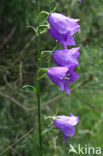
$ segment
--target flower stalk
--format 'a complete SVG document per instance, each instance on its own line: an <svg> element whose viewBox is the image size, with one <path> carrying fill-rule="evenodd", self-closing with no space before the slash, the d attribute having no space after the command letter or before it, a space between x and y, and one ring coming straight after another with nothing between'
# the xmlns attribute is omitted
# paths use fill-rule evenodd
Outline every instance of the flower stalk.
<svg viewBox="0 0 103 156"><path fill-rule="evenodd" d="M39 18L40 10L40 0L38 0L38 5L37 9L38 15L38 39L37 43L38 41L37 46L37 95L38 109L38 124L39 138L39 144L40 148L39 153L40 151L39 155L42 156L42 144L41 129L41 116L40 101L40 78L39 80L40 75L38 71L40 70L40 60L41 56L40 49L40 16Z"/></svg>

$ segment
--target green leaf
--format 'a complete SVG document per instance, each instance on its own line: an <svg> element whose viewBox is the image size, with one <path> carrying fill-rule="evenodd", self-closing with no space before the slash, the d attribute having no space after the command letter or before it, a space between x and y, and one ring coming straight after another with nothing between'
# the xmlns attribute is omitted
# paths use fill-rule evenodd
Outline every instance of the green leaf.
<svg viewBox="0 0 103 156"><path fill-rule="evenodd" d="M24 88L28 88L26 87L32 88L35 93L37 93L37 89L34 87L30 85L26 85L22 87Z"/></svg>
<svg viewBox="0 0 103 156"><path fill-rule="evenodd" d="M43 56L43 55L48 53L49 54L50 54L51 56L52 52L51 50L46 50L48 51L43 51L41 52L41 56Z"/></svg>
<svg viewBox="0 0 103 156"><path fill-rule="evenodd" d="M47 73L45 73L38 79L41 79L47 76Z"/></svg>
<svg viewBox="0 0 103 156"><path fill-rule="evenodd" d="M49 15L49 12L43 10L39 13L38 18L40 19L42 15L42 14L46 14Z"/></svg>
<svg viewBox="0 0 103 156"><path fill-rule="evenodd" d="M42 135L43 136L47 133L54 129L54 127L51 127L51 128L43 130Z"/></svg>
<svg viewBox="0 0 103 156"><path fill-rule="evenodd" d="M37 35L37 30L32 26L27 26L27 28L32 28Z"/></svg>

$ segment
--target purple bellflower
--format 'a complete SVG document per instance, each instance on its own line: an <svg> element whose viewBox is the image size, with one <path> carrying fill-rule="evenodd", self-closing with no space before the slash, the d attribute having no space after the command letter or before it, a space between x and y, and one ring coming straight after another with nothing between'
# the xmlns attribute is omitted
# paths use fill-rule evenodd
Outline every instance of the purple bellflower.
<svg viewBox="0 0 103 156"><path fill-rule="evenodd" d="M81 4L81 0L77 0L80 2Z"/></svg>
<svg viewBox="0 0 103 156"><path fill-rule="evenodd" d="M80 54L79 51L80 47L76 47L78 48L67 49L63 49L54 51L52 55L54 62L59 66L67 66L71 64L75 64L78 65L79 64L77 60L77 58L78 58Z"/></svg>
<svg viewBox="0 0 103 156"><path fill-rule="evenodd" d="M80 19L75 19L67 17L59 13L50 13L49 17L50 29L48 31L53 38L54 38L62 45L66 48L67 48L67 45L76 45L75 41L72 35L74 35L80 28L79 24L77 23L79 20Z"/></svg>
<svg viewBox="0 0 103 156"><path fill-rule="evenodd" d="M70 137L74 136L75 132L75 130L74 126L77 125L78 121L79 123L79 117L74 116L71 112L70 116L66 116L62 115L63 116L57 116L58 119L55 119L53 122L56 128L59 128L60 130L64 135L64 140L65 142L68 136Z"/></svg>
<svg viewBox="0 0 103 156"><path fill-rule="evenodd" d="M69 84L79 79L79 78L78 74L74 71L74 69L76 66L76 64L72 64L68 65L68 67L52 67L48 69L48 76L50 79L52 81L58 85L61 89L62 91L64 90L69 94L70 94L69 87L68 89Z"/></svg>

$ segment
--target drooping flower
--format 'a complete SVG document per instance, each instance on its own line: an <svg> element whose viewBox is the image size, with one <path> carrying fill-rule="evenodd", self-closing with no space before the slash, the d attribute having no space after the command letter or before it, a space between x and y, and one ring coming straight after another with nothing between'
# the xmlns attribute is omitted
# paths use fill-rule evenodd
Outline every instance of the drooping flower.
<svg viewBox="0 0 103 156"><path fill-rule="evenodd" d="M55 83L60 87L62 91L65 90L69 95L70 93L70 92L68 87L70 86L68 85L75 81L79 79L79 78L78 74L74 71L74 69L76 66L76 64L71 64L69 65L67 66L69 67L52 67L48 69L48 76L50 79L51 80Z"/></svg>
<svg viewBox="0 0 103 156"><path fill-rule="evenodd" d="M80 2L81 4L81 0L77 0Z"/></svg>
<svg viewBox="0 0 103 156"><path fill-rule="evenodd" d="M77 23L79 20L80 19L76 19L70 18L58 13L50 13L49 17L50 29L48 31L53 38L54 38L62 45L66 48L67 48L67 45L76 45L75 41L72 35L74 35L80 28L79 24Z"/></svg>
<svg viewBox="0 0 103 156"><path fill-rule="evenodd" d="M79 64L77 60L77 58L78 58L80 54L79 51L80 47L76 47L78 48L67 49L63 49L54 51L52 55L54 62L59 66L67 66L71 64L75 64L78 65Z"/></svg>
<svg viewBox="0 0 103 156"><path fill-rule="evenodd" d="M75 132L75 130L74 126L77 125L78 121L79 123L79 117L78 116L74 116L71 112L70 116L66 116L62 115L61 116L57 116L57 120L56 118L53 122L56 128L59 128L60 130L64 135L64 141L66 141L67 137L71 137L74 136Z"/></svg>

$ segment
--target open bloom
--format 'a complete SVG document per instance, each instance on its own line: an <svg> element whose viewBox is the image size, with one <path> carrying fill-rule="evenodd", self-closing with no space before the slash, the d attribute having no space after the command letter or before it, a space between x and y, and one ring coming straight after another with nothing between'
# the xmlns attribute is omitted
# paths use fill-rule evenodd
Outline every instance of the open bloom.
<svg viewBox="0 0 103 156"><path fill-rule="evenodd" d="M66 116L62 115L63 116L57 116L57 119L53 121L54 124L56 128L59 128L60 130L64 135L64 140L65 142L68 136L71 137L75 134L75 130L74 126L77 125L78 121L79 123L79 117L74 116L71 112L70 116Z"/></svg>
<svg viewBox="0 0 103 156"><path fill-rule="evenodd" d="M74 71L74 69L76 65L77 64L71 64L69 65L67 66L69 67L52 67L48 69L48 77L61 88L62 92L64 90L69 94L70 94L69 87L68 89L69 84L79 79L79 78L78 74Z"/></svg>
<svg viewBox="0 0 103 156"><path fill-rule="evenodd" d="M80 47L76 47L78 48L67 49L63 49L54 51L52 55L54 62L59 66L67 66L71 64L75 64L78 65L79 64L77 60L77 58L78 58L80 54L79 51Z"/></svg>
<svg viewBox="0 0 103 156"><path fill-rule="evenodd" d="M50 29L48 31L53 38L54 38L61 44L66 48L67 48L67 45L76 45L75 42L75 41L72 35L74 35L80 28L79 24L77 23L79 20L80 19L76 19L70 18L58 13L50 13L49 17Z"/></svg>

